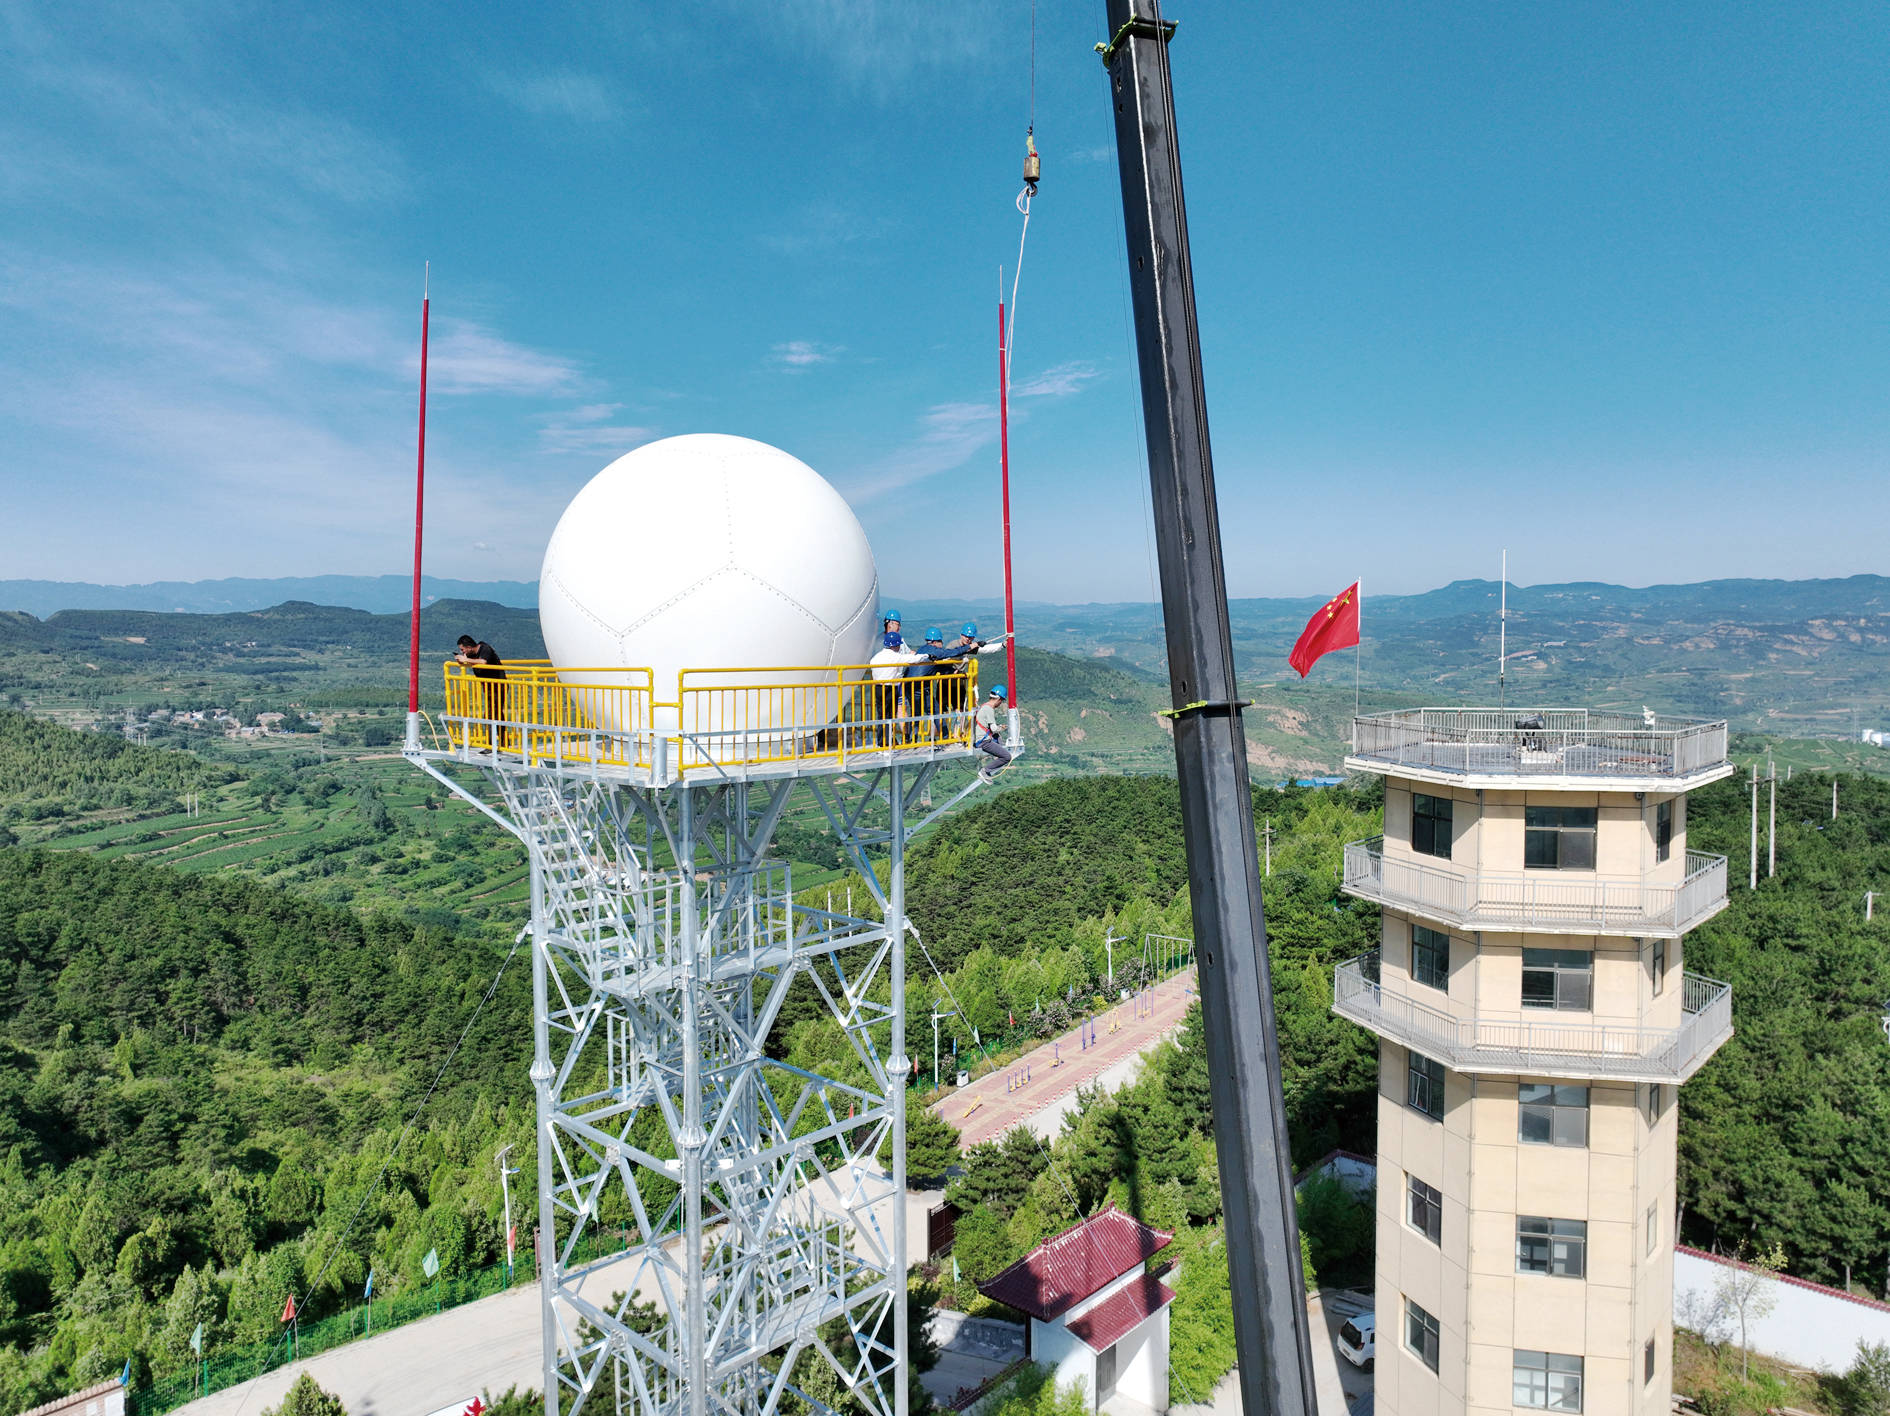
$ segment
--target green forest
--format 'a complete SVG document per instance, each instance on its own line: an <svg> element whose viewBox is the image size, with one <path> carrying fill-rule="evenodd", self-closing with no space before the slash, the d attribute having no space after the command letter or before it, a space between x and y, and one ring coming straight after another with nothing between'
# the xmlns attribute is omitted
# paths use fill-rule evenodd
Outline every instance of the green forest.
<svg viewBox="0 0 1890 1416"><path fill-rule="evenodd" d="M139 1379L180 1371L199 1321L211 1352L275 1336L284 1295L302 1293L311 1318L355 1304L370 1268L379 1293L417 1291L429 1248L453 1277L501 1258L503 1225L495 1150L530 1143L527 974L522 954L499 975L524 911L504 885L521 867L501 834L378 765L289 754L238 771L182 752L60 729L0 714L0 807L21 839L0 858L0 1398L19 1408L132 1366ZM1864 922L1863 890L1890 890L1890 782L1843 776L1834 822L1828 775L1780 783L1778 875L1746 891L1746 786L1726 781L1695 796L1688 845L1731 856L1734 896L1727 911L1688 939L1686 966L1734 985L1736 1037L1681 1093L1681 1238L1706 1247L1784 1245L1791 1273L1883 1291L1890 1240L1890 1176L1878 1160L1890 1094L1890 1055L1878 1023L1890 996L1883 914ZM935 826L911 856L910 906L926 948L911 959L910 1015L956 1005L959 1052L1049 1032L1103 987L1112 936L1119 980L1140 978L1142 935L1190 932L1176 784L1165 776L1069 776L1001 792ZM978 1272L1106 1200L1180 1230L1176 1349L1206 1354L1179 1379L1211 1382L1218 1353L1231 1354L1202 1038L1194 1021L1125 1094L1086 1096L1053 1154L1014 1138L972 1151L954 1190L969 1210L960 1269ZM1342 843L1376 833L1381 793L1369 779L1342 789L1257 789L1255 815L1276 829L1266 908L1293 1157L1302 1165L1335 1146L1370 1150L1376 1103L1372 1040L1330 1012L1331 967L1375 946L1376 910L1337 891ZM168 851L176 795L200 791L212 818L187 828L239 832L244 815L347 844L297 861L223 850L241 835ZM1357 1275L1369 1241L1326 1196L1306 1223L1317 1273ZM781 843L817 883L802 898L849 884L814 818L793 817ZM818 1063L840 1051L810 1010L788 1008L769 1047L774 1055ZM410 1132L402 1133L497 975L497 989ZM98 802L82 820L23 809ZM516 1215L532 1212L529 1167L512 1195ZM946 1301L976 1301L949 1283Z"/></svg>

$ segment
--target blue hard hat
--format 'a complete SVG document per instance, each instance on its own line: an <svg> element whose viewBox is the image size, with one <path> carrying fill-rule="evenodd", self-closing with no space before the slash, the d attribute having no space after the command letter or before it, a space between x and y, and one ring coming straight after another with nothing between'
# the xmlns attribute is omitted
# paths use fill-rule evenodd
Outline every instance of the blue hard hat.
<svg viewBox="0 0 1890 1416"><path fill-rule="evenodd" d="M942 627L936 626L927 627L924 638L927 642L934 641L942 641L943 637Z"/></svg>
<svg viewBox="0 0 1890 1416"><path fill-rule="evenodd" d="M1007 685L1001 683L993 685L990 691L992 697L1007 698Z"/></svg>
<svg viewBox="0 0 1890 1416"><path fill-rule="evenodd" d="M903 622L901 612L896 609L887 609L881 613L882 622Z"/></svg>
<svg viewBox="0 0 1890 1416"><path fill-rule="evenodd" d="M966 621L960 630L965 637L976 638L978 633L978 628L975 622Z"/></svg>

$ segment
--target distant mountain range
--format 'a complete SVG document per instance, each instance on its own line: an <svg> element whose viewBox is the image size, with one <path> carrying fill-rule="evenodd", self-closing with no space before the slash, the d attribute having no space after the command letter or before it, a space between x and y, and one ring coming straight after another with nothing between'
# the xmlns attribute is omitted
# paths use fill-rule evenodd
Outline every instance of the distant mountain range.
<svg viewBox="0 0 1890 1416"><path fill-rule="evenodd" d="M327 575L310 577L267 579L235 578L189 582L161 582L121 586L36 580L0 580L0 610L18 610L43 618L62 610L133 610L211 614L251 612L294 601L357 609L383 614L405 611L411 604L411 578L398 575L370 576ZM475 600L536 609L537 582L476 582L422 577L423 602L446 599Z"/></svg>
<svg viewBox="0 0 1890 1416"><path fill-rule="evenodd" d="M1890 613L1890 577L1858 575L1842 579L1775 580L1735 579L1633 588L1597 582L1509 587L1511 615L1676 621L1775 621ZM242 578L116 586L79 582L0 580L0 610L23 611L43 619L60 610L136 610L214 614L253 612L295 601L388 614L408 609L412 582L401 575L363 576L330 575L279 579ZM1368 596L1368 623L1415 623L1496 614L1501 589L1496 581L1462 580L1420 594ZM1035 627L1096 625L1160 627L1160 606L1145 602L1057 604L1020 601L1017 617ZM536 610L537 582L480 582L422 577L423 602L454 598ZM989 620L1002 605L995 598L932 600L891 595L887 602L906 609L908 634L930 621ZM1326 596L1235 599L1230 604L1237 631L1303 620Z"/></svg>

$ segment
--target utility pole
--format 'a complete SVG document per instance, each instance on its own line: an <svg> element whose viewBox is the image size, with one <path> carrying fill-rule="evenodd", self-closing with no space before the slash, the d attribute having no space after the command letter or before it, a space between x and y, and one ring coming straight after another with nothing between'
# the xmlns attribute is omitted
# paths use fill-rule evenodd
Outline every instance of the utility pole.
<svg viewBox="0 0 1890 1416"><path fill-rule="evenodd" d="M1832 796L1831 819L1835 821L1838 815L1838 782L1834 772L1832 787Z"/></svg>
<svg viewBox="0 0 1890 1416"><path fill-rule="evenodd" d="M1113 106L1172 696L1172 724L1196 938L1217 1152L1223 1184L1228 1259L1243 1408L1249 1416L1315 1416L1317 1405L1267 951L1250 777L1232 647L1168 55L1172 26L1159 19L1158 0L1106 0L1108 42L1101 48Z"/></svg>
<svg viewBox="0 0 1890 1416"><path fill-rule="evenodd" d="M509 1144L499 1150L495 1159L498 1167L502 1185L507 1263L507 1283L513 1279L515 1255L515 1235L509 1197L509 1175L518 1172L518 1167L506 1167L505 1158L513 1146Z"/></svg>
<svg viewBox="0 0 1890 1416"><path fill-rule="evenodd" d="M1756 890L1757 872L1757 838L1756 815L1757 793L1757 765L1755 759L1751 774L1751 798L1749 860L1749 890Z"/></svg>
<svg viewBox="0 0 1890 1416"><path fill-rule="evenodd" d="M1265 850L1265 876L1270 879L1271 871L1271 837L1273 833L1270 815L1266 819L1266 824L1264 832Z"/></svg>
<svg viewBox="0 0 1890 1416"><path fill-rule="evenodd" d="M1773 878L1776 872L1776 789L1777 781L1775 764L1770 764L1769 769L1769 787L1770 791L1768 833L1768 879Z"/></svg>

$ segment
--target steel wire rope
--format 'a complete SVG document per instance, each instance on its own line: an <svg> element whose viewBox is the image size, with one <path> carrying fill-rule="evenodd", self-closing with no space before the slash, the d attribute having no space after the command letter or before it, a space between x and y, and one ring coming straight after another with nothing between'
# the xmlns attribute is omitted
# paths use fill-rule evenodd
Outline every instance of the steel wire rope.
<svg viewBox="0 0 1890 1416"><path fill-rule="evenodd" d="M318 1289L333 1264L369 1198L377 1192L405 1140L434 1094L484 1009L494 996L506 970L530 930L529 926L520 930L489 986L437 1073L427 1091L406 1122L373 1182L362 1194L321 1269L305 1291L304 1298ZM239 1416L252 1393L246 1391L232 1416Z"/></svg>

